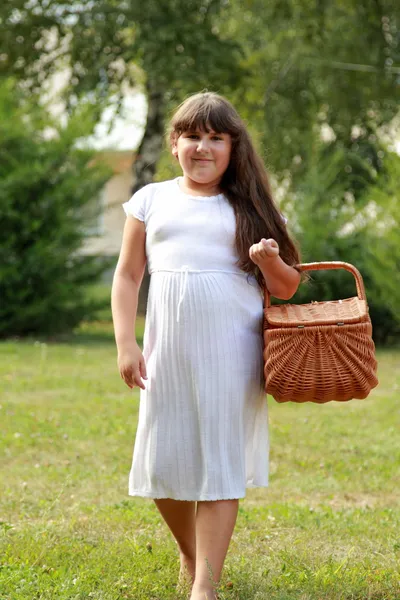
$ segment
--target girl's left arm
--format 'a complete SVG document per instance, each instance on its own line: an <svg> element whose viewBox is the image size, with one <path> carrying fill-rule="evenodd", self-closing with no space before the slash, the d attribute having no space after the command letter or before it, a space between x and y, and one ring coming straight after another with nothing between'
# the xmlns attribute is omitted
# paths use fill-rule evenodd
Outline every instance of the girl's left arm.
<svg viewBox="0 0 400 600"><path fill-rule="evenodd" d="M284 262L279 255L279 247L276 241L272 239L267 240L262 239L260 243L252 245L249 251L249 255L253 262L258 265L264 278L267 288L272 296L281 299L288 300L294 295L298 288L300 281L300 273L295 269Z"/></svg>

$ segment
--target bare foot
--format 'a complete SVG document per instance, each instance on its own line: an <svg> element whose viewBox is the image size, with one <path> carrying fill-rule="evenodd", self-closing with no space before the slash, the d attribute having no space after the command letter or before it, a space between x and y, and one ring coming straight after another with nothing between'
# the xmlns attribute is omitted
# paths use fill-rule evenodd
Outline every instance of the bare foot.
<svg viewBox="0 0 400 600"><path fill-rule="evenodd" d="M195 576L195 560L189 558L181 554L180 559L180 569L177 589L180 593L185 594L190 594L191 592Z"/></svg>
<svg viewBox="0 0 400 600"><path fill-rule="evenodd" d="M180 566L179 581L184 580L182 581L188 580L192 587L195 577L195 559L191 559L181 553L180 558Z"/></svg>
<svg viewBox="0 0 400 600"><path fill-rule="evenodd" d="M190 600L218 600L218 596L214 588L193 588L192 593L190 597Z"/></svg>

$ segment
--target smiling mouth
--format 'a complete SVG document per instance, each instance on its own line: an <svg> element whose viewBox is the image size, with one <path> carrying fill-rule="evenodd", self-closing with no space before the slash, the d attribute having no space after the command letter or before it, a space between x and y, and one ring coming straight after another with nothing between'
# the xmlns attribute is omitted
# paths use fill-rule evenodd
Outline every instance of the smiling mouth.
<svg viewBox="0 0 400 600"><path fill-rule="evenodd" d="M198 162L211 162L211 159L204 159L199 158L195 159L192 159Z"/></svg>

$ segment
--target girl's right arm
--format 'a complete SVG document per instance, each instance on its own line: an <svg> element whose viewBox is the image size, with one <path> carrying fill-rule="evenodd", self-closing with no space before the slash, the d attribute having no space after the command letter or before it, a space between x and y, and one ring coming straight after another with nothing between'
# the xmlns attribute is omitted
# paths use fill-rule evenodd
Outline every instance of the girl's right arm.
<svg viewBox="0 0 400 600"><path fill-rule="evenodd" d="M131 389L136 385L144 389L143 379L147 379L145 363L141 350L136 340L135 329L139 292L145 270L146 258L145 246L146 236L144 223L134 217L128 216L125 223L120 254L113 279L111 298L111 302L114 330L118 353L118 365L121 376Z"/></svg>

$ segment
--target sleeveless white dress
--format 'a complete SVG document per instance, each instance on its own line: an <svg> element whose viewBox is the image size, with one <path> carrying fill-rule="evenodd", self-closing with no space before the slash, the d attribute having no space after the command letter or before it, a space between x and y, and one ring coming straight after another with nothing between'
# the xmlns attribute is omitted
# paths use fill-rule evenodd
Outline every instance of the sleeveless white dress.
<svg viewBox="0 0 400 600"><path fill-rule="evenodd" d="M205 197L189 195L181 191L178 179L147 185L122 206L127 214L145 223L148 268L151 275L143 347L148 379L140 393L139 417L129 481L129 495L184 500L213 500L243 498L247 487L268 486L269 443L267 403L263 385L262 296L255 279L239 269L234 244L236 226L234 212L224 195Z"/></svg>

